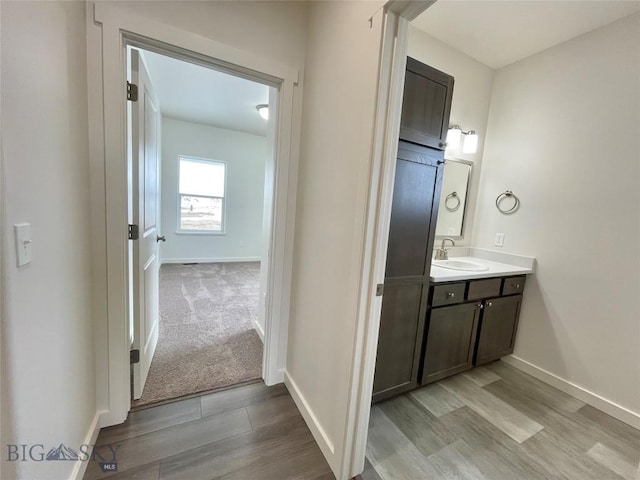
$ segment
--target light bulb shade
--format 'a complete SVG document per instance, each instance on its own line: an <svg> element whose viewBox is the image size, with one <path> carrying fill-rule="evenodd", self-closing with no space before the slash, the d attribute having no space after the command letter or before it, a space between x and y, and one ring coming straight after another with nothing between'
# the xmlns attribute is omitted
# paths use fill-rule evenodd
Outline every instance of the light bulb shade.
<svg viewBox="0 0 640 480"><path fill-rule="evenodd" d="M258 112L263 119L268 120L269 116L269 106L266 104L261 104L256 106L256 108Z"/></svg>
<svg viewBox="0 0 640 480"><path fill-rule="evenodd" d="M454 125L449 128L447 135L447 149L457 149L460 147L462 132L461 127Z"/></svg>
<svg viewBox="0 0 640 480"><path fill-rule="evenodd" d="M478 144L478 134L474 131L469 131L465 137L463 142L462 153L476 153Z"/></svg>

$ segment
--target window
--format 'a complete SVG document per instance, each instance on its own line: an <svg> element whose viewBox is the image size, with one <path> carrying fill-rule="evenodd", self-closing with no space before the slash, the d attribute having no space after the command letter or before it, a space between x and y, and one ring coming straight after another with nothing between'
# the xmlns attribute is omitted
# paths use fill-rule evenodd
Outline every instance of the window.
<svg viewBox="0 0 640 480"><path fill-rule="evenodd" d="M190 232L215 232L220 233L224 232L224 227L226 164L223 162L185 157L179 157L179 180L178 197L179 207L178 230Z"/></svg>

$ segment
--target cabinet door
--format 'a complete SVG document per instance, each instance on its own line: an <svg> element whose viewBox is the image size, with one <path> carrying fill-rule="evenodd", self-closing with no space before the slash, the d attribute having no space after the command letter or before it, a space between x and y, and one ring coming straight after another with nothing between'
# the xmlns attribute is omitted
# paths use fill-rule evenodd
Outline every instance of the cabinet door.
<svg viewBox="0 0 640 480"><path fill-rule="evenodd" d="M503 357L512 353L514 348L515 338L522 299L522 295L517 295L506 297L493 299L484 301L484 309L479 328L478 344L474 364L481 365Z"/></svg>
<svg viewBox="0 0 640 480"><path fill-rule="evenodd" d="M411 284L385 285L378 343L376 367L374 379L374 402L417 386L421 342L416 340L423 337L424 329L423 286L422 282L416 282Z"/></svg>
<svg viewBox="0 0 640 480"><path fill-rule="evenodd" d="M475 343L480 308L480 304L472 303L432 309L429 316L426 338L426 343L421 384L427 384L471 368Z"/></svg>
<svg viewBox="0 0 640 480"><path fill-rule="evenodd" d="M454 81L453 77L409 57L407 61L404 89L401 121L400 138L415 143L444 151L448 128Z"/></svg>
<svg viewBox="0 0 640 480"><path fill-rule="evenodd" d="M435 233L435 226L439 202L440 187L443 169L439 167L443 159L442 152L419 146L400 142L396 167L387 252L385 278L413 277L421 278L429 274Z"/></svg>
<svg viewBox="0 0 640 480"><path fill-rule="evenodd" d="M424 327L429 288L429 275L442 173L441 165L443 152L401 141L399 147L393 198L380 326L373 394L373 402L378 401L417 387L424 334Z"/></svg>

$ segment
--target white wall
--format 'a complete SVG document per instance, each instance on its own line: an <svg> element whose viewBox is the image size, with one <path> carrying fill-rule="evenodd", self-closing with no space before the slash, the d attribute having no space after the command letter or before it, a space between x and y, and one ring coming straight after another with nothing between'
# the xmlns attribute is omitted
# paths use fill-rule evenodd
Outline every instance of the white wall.
<svg viewBox="0 0 640 480"><path fill-rule="evenodd" d="M2 361L4 365L3 394L3 440L11 443L42 444L47 449L63 443L75 449L85 441L96 412L90 294L89 213L85 31L85 2L2 2L2 131L4 188L2 202L4 208L2 250L3 275L2 294L3 336ZM6 448L3 444L3 478L70 478L74 462L6 462ZM33 264L20 268L16 267L13 233L13 223L32 222Z"/></svg>
<svg viewBox="0 0 640 480"><path fill-rule="evenodd" d="M364 227L371 166L375 106L381 34L382 15L377 14L371 29L368 20L383 2L314 2L309 5L308 43L296 221L292 299L286 380L304 415L311 420L312 429L335 474L341 467L346 428L346 416L353 358L364 239Z"/></svg>
<svg viewBox="0 0 640 480"><path fill-rule="evenodd" d="M167 240L161 246L162 263L234 261L258 261L261 255L266 149L266 137L249 134L171 118L163 116L161 190L162 214L162 231ZM197 157L226 162L226 183L225 233L212 235L176 233L178 228L178 179L180 155Z"/></svg>
<svg viewBox="0 0 640 480"><path fill-rule="evenodd" d="M455 81L450 118L450 124L460 125L464 131L475 130L479 136L478 148L476 154L463 154L460 149L456 150L447 150L445 154L447 158L459 158L474 162L468 198L469 202L467 210L462 239L456 240L456 245L471 245L471 234L475 215L477 195L485 141L494 70L457 50L439 41L433 37L414 27L409 28L408 55L454 77ZM428 9L424 15L429 14Z"/></svg>
<svg viewBox="0 0 640 480"><path fill-rule="evenodd" d="M305 50L306 9L305 2L295 1L250 1L224 0L212 2L204 2L197 0L144 0L121 2L116 0L111 2L138 16L148 18L189 31L278 62L295 67L304 66Z"/></svg>
<svg viewBox="0 0 640 480"><path fill-rule="evenodd" d="M6 317L5 308L6 306L4 289L5 281L4 277L6 272L5 266L5 260L0 253L0 445L8 445L9 439L13 434L10 430L10 418L9 398L7 388L3 386L8 376L8 372L4 355L5 348L4 344L2 319ZM0 228L4 224L6 213L5 208L6 206L5 195L4 167L2 139L2 128L0 122ZM0 2L0 67L2 64L2 2ZM9 472L5 462L0 461L0 478L8 478ZM4 234L0 234L0 252L4 251L5 245ZM0 94L0 112L2 112L2 95ZM0 92L2 91L2 76L0 73Z"/></svg>
<svg viewBox="0 0 640 480"><path fill-rule="evenodd" d="M640 415L640 253L638 242L640 235L640 144L640 70L638 50L640 43L640 15L636 14L523 60L496 72L473 238L475 246L491 248L495 232L505 233L504 251L536 256L537 272L528 282L524 298L515 356ZM497 194L511 188L521 199L520 211L509 216L498 213L494 204Z"/></svg>

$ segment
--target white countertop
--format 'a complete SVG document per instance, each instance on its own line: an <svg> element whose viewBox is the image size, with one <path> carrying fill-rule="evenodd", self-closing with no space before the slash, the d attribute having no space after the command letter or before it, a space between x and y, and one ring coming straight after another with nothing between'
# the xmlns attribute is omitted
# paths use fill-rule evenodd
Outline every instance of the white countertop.
<svg viewBox="0 0 640 480"><path fill-rule="evenodd" d="M477 271L470 271L456 270L439 267L432 264L430 272L430 280L435 283L463 280L477 279L515 275L530 274L534 272L535 259L531 257L525 257L517 255L505 254L501 252L472 248L471 247L470 252L474 256L465 256L449 255L449 259L467 261L487 266L489 270Z"/></svg>

